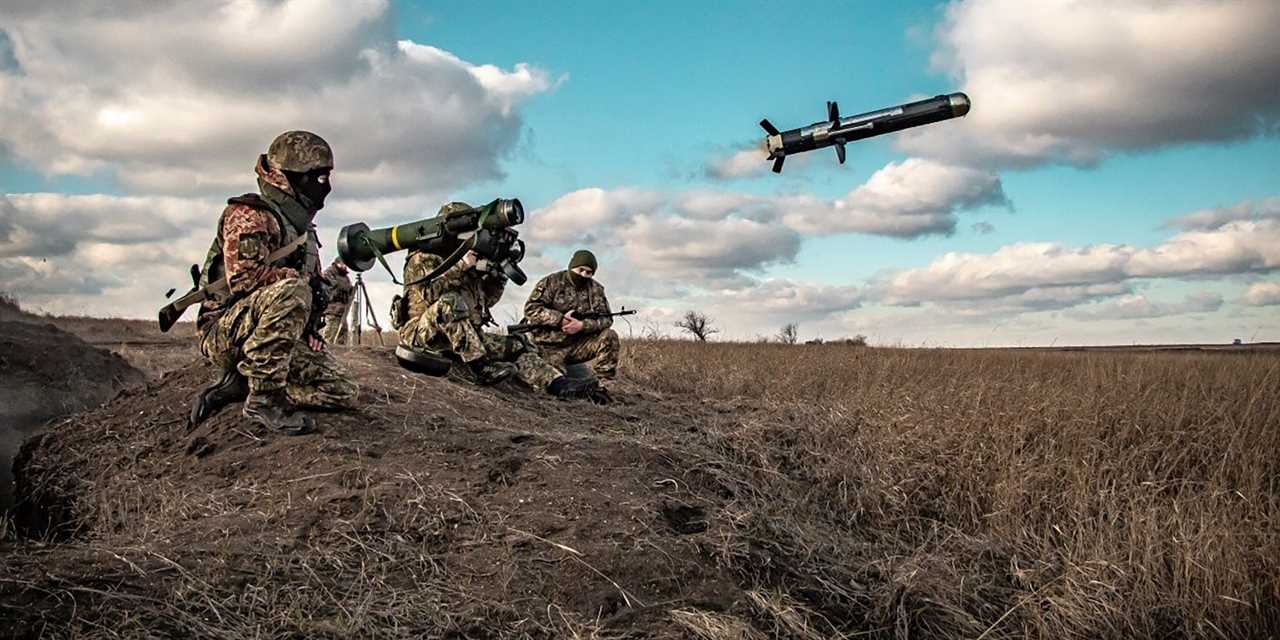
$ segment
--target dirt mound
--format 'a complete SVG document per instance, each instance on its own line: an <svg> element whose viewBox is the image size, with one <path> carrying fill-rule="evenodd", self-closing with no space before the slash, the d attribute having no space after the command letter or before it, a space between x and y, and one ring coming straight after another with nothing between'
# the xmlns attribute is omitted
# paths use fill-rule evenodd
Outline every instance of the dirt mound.
<svg viewBox="0 0 1280 640"><path fill-rule="evenodd" d="M91 346L76 336L61 330L51 324L39 324L29 321L0 320L0 512L12 506L12 480L10 466L21 439L47 421L103 403L125 387L142 381L143 375L117 355Z"/></svg>
<svg viewBox="0 0 1280 640"><path fill-rule="evenodd" d="M201 633L264 630L264 636L564 637L593 628L621 628L645 637L683 637L674 609L724 611L747 600L706 551L719 539L717 484L679 452L698 439L700 420L728 420L732 413L700 410L663 415L663 398L624 388L612 407L559 401L513 387L486 389L407 374L395 366L387 350L359 349L344 355L361 384L361 411L318 415L321 433L293 438L258 432L230 408L189 432L184 421L185 400L214 374L195 363L103 406L60 423L26 443L18 467L25 523L67 541L59 556L14 553L5 567L33 584L0 583L0 603L23 603L10 632L47 626L85 632L100 624L124 634L144 628ZM655 428L665 434L663 447L646 440Z"/></svg>

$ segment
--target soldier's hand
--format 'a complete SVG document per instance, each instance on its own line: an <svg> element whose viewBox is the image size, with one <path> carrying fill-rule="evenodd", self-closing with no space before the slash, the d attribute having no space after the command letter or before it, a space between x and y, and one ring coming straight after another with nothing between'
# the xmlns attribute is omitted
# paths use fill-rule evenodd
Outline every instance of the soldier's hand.
<svg viewBox="0 0 1280 640"><path fill-rule="evenodd" d="M324 351L326 346L324 340L314 335L308 335L308 343L311 349L317 352Z"/></svg>
<svg viewBox="0 0 1280 640"><path fill-rule="evenodd" d="M469 250L460 261L464 270L471 269L477 265L479 258L478 254L476 254L474 250Z"/></svg>
<svg viewBox="0 0 1280 640"><path fill-rule="evenodd" d="M568 335L573 335L579 332L583 329L583 322L580 320L572 317L573 311L571 310L564 315L561 324L561 330Z"/></svg>

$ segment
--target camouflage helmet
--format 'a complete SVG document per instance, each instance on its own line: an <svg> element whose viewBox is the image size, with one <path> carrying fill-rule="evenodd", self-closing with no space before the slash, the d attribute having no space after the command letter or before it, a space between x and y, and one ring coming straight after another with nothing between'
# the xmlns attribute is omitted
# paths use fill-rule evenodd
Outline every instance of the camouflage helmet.
<svg viewBox="0 0 1280 640"><path fill-rule="evenodd" d="M273 168L297 173L301 173L321 169L333 169L334 163L331 148L325 140L311 132L296 130L282 133L271 143L267 155L268 164Z"/></svg>
<svg viewBox="0 0 1280 640"><path fill-rule="evenodd" d="M442 218L457 212L472 209L471 205L463 202L454 201L443 205L439 210L437 216Z"/></svg>

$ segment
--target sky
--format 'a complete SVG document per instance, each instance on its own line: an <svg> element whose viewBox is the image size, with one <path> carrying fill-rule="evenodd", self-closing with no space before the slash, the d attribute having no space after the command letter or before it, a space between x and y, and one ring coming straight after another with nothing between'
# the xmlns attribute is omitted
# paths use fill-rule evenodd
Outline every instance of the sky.
<svg viewBox="0 0 1280 640"><path fill-rule="evenodd" d="M954 2L806 3L801 11L775 3L511 3L282 0L203 0L178 3L10 0L0 15L0 287L27 308L52 312L152 319L170 287L185 291L189 264L204 261L225 198L255 189L252 164L276 134L289 129L315 130L335 148L334 194L317 218L327 260L343 224L391 225L431 215L446 201L520 197L530 217L520 230L531 251L523 266L534 279L562 268L576 248L592 248L612 304L641 310L616 327L625 335L679 335L673 323L688 309L710 315L721 339L758 340L797 322L801 339L865 335L872 344L928 347L1280 341L1280 41L1271 36L1280 8L1273 0L1161 2L967 0ZM768 172L759 119L790 129L824 119L827 99L850 115L953 91L966 91L974 106L967 117L851 144L843 166L829 148L790 158L781 176ZM397 289L385 271L365 274L375 308L381 313ZM514 322L532 283L509 289L496 317Z"/></svg>

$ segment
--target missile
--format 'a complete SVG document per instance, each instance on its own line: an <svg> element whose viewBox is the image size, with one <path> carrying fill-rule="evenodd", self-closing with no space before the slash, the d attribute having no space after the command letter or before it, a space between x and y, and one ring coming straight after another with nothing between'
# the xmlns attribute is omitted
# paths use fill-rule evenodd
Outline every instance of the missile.
<svg viewBox="0 0 1280 640"><path fill-rule="evenodd" d="M814 123L806 127L780 132L767 118L760 121L760 126L768 133L763 146L773 162L772 171L780 174L786 156L831 146L835 147L839 163L844 164L846 157L845 143L963 116L970 112L971 102L966 94L958 92L852 116L840 117L837 102L827 102L827 120Z"/></svg>

